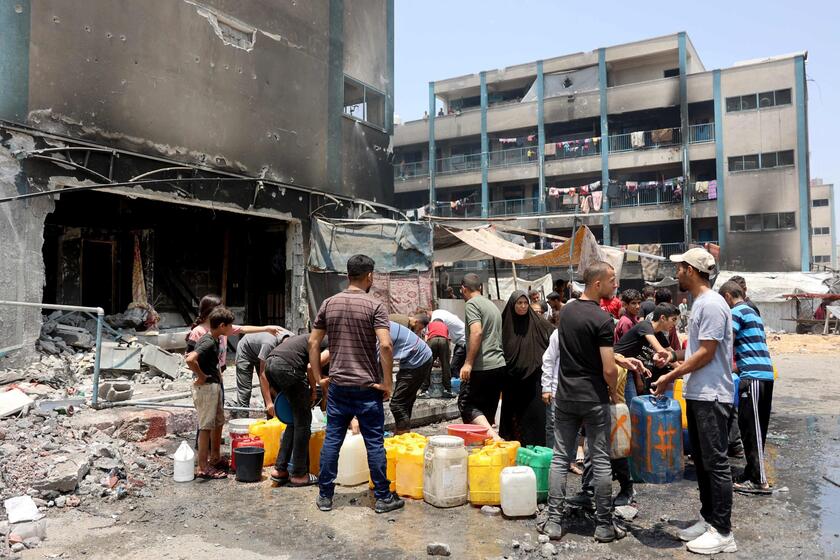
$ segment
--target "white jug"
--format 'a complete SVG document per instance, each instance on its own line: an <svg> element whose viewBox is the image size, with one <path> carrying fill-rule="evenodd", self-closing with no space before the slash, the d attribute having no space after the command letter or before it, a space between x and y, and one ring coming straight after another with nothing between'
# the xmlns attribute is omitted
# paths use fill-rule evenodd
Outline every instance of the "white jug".
<svg viewBox="0 0 840 560"><path fill-rule="evenodd" d="M502 469L500 477L501 507L504 514L509 517L531 516L537 513L537 495L536 476L534 470L527 466L514 466Z"/></svg>
<svg viewBox="0 0 840 560"><path fill-rule="evenodd" d="M345 486L354 486L368 481L369 477L369 469L367 461L367 454L363 438L361 434L353 434L348 430L343 444L340 450L336 483Z"/></svg>
<svg viewBox="0 0 840 560"><path fill-rule="evenodd" d="M173 476L175 482L188 482L194 480L195 458L195 453L186 441L183 441L174 454L174 471Z"/></svg>

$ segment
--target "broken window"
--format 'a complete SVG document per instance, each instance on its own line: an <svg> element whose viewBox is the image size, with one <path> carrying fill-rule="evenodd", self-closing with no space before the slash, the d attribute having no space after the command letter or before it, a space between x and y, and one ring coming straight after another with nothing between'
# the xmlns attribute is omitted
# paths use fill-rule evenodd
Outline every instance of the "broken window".
<svg viewBox="0 0 840 560"><path fill-rule="evenodd" d="M343 111L346 116L368 123L382 129L385 129L385 94L361 82L345 76L344 81L344 96Z"/></svg>

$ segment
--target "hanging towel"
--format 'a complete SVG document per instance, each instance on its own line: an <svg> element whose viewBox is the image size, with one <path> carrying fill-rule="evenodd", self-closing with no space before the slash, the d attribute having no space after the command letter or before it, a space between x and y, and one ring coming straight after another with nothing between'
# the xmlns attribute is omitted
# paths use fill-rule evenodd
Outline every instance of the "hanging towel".
<svg viewBox="0 0 840 560"><path fill-rule="evenodd" d="M626 262L639 262L639 255L635 254L628 253L626 256ZM628 244L626 248L630 251L640 252L640 244Z"/></svg>
<svg viewBox="0 0 840 560"><path fill-rule="evenodd" d="M512 138L499 138L498 140L499 142L504 144L511 143L516 143L517 139L514 137Z"/></svg>
<svg viewBox="0 0 840 560"><path fill-rule="evenodd" d="M597 212L601 210L603 198L603 191L596 191L598 192L593 192L591 196L592 198L593 209Z"/></svg>
<svg viewBox="0 0 840 560"><path fill-rule="evenodd" d="M581 194L586 195L588 195L590 191L588 185L584 185L580 187L580 190Z"/></svg>
<svg viewBox="0 0 840 560"><path fill-rule="evenodd" d="M586 214L590 213L592 198L591 196L580 196L581 204L581 209L582 213Z"/></svg>
<svg viewBox="0 0 840 560"><path fill-rule="evenodd" d="M631 193L635 193L638 188L638 182L632 181L627 181L625 184L627 191Z"/></svg>
<svg viewBox="0 0 840 560"><path fill-rule="evenodd" d="M708 193L709 187L709 185L707 181L699 181L695 183L695 192L698 194L704 194Z"/></svg>
<svg viewBox="0 0 840 560"><path fill-rule="evenodd" d="M601 189L601 183L600 181L596 181L594 182L589 184L588 187L590 192L593 192Z"/></svg>
<svg viewBox="0 0 840 560"><path fill-rule="evenodd" d="M555 187L550 187L548 191L549 197L558 198L560 195L560 189L559 189Z"/></svg>
<svg viewBox="0 0 840 560"><path fill-rule="evenodd" d="M673 139L673 129L669 128L665 128L652 131L651 135L653 143L659 144L670 143Z"/></svg>
<svg viewBox="0 0 840 560"><path fill-rule="evenodd" d="M547 156L552 155L552 156L556 154L556 144L554 143L549 143L545 145L544 154Z"/></svg>
<svg viewBox="0 0 840 560"><path fill-rule="evenodd" d="M713 180L708 182L708 198L711 200L715 200L717 197L717 180Z"/></svg>
<svg viewBox="0 0 840 560"><path fill-rule="evenodd" d="M527 140L528 142L532 142L535 141L536 137L536 136L532 134L527 136Z"/></svg>
<svg viewBox="0 0 840 560"><path fill-rule="evenodd" d="M642 257L641 260L642 275L644 280L650 282L657 280L660 261L659 260L646 257ZM648 253L654 255L661 255L661 244L642 244L640 247L641 252Z"/></svg>
<svg viewBox="0 0 840 560"><path fill-rule="evenodd" d="M641 148L645 146L645 140L643 131L631 132L631 148Z"/></svg>
<svg viewBox="0 0 840 560"><path fill-rule="evenodd" d="M578 204L578 195L572 194L568 195L563 196L563 205L568 206L575 206L575 208Z"/></svg>

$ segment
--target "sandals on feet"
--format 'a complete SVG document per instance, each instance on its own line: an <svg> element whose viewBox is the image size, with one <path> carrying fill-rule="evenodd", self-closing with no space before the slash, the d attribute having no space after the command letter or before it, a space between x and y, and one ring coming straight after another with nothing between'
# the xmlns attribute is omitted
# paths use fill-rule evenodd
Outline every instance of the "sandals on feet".
<svg viewBox="0 0 840 560"><path fill-rule="evenodd" d="M224 458L220 458L219 460L212 464L212 467L218 470L224 471L228 471L230 468L230 463L228 459Z"/></svg>
<svg viewBox="0 0 840 560"><path fill-rule="evenodd" d="M274 473L278 471L273 470L270 475L270 480L275 483L281 486L289 483L289 477L288 473L284 476L275 476Z"/></svg>
<svg viewBox="0 0 840 560"><path fill-rule="evenodd" d="M311 474L307 474L307 480L303 482L295 482L289 479L289 487L301 487L310 486L314 485L318 483L318 477L310 473Z"/></svg>

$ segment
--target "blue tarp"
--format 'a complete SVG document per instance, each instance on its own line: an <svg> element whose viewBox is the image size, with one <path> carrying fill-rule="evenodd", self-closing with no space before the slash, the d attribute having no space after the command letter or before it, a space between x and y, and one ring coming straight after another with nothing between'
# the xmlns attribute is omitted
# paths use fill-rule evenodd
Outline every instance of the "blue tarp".
<svg viewBox="0 0 840 560"><path fill-rule="evenodd" d="M375 260L375 271L380 272L426 271L431 268L432 256L432 232L430 224L422 222L399 222L388 220L374 220L369 223L362 221L345 222L339 221L330 222L316 218L311 221L309 265L310 270L346 273L346 260L356 254L364 254Z"/></svg>

